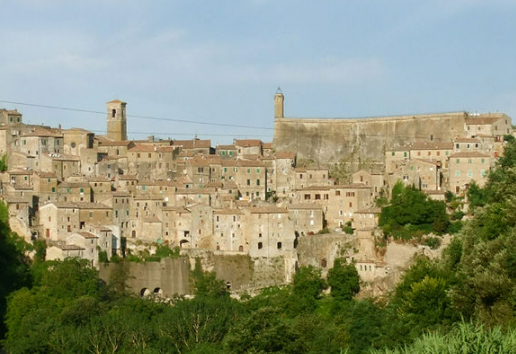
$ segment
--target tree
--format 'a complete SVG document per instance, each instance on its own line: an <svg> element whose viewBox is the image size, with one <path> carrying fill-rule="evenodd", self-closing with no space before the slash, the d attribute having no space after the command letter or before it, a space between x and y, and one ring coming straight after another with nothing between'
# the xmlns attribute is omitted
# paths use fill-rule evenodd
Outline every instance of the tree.
<svg viewBox="0 0 516 354"><path fill-rule="evenodd" d="M131 278L130 271L130 263L124 260L120 260L115 263L111 263L112 265L111 271L109 275L109 287L115 297L119 297L128 295L130 288L127 281Z"/></svg>
<svg viewBox="0 0 516 354"><path fill-rule="evenodd" d="M232 326L240 317L243 312L240 304L234 300L228 297L215 297L196 297L192 299L183 299L179 301L172 307L165 307L163 312L157 317L157 321L159 329L163 335L163 341L166 347L173 347L179 352L184 352L192 350L201 345L212 344L220 344Z"/></svg>
<svg viewBox="0 0 516 354"><path fill-rule="evenodd" d="M200 259L196 259L195 267L193 271L191 272L191 276L193 283L194 292L196 296L207 297L224 297L229 296L228 290L223 280L217 279L215 272L209 272L203 271L201 266Z"/></svg>
<svg viewBox="0 0 516 354"><path fill-rule="evenodd" d="M306 266L298 269L294 276L293 281L292 293L289 300L288 306L290 314L296 315L299 314L312 311L316 308L318 299L320 299L322 290L326 288L326 282L321 277L321 271L312 266Z"/></svg>
<svg viewBox="0 0 516 354"><path fill-rule="evenodd" d="M14 291L30 284L30 275L27 260L23 253L25 248L23 240L13 233L9 227L8 220L7 206L2 202L0 202L0 318L4 318L7 308L7 296ZM6 328L2 320L0 323L0 339L4 337Z"/></svg>
<svg viewBox="0 0 516 354"><path fill-rule="evenodd" d="M391 204L383 208L380 216L379 225L387 236L393 235L396 238L409 239L415 236L418 231L428 232L433 231L437 233L443 233L447 228L449 224L449 217L446 212L446 206L444 202L429 199L424 193L412 187L406 187L399 181L393 188Z"/></svg>
<svg viewBox="0 0 516 354"><path fill-rule="evenodd" d="M8 170L7 159L7 155L5 154L1 156L0 163L0 172L6 172Z"/></svg>
<svg viewBox="0 0 516 354"><path fill-rule="evenodd" d="M340 301L350 301L360 290L360 279L358 273L354 264L347 264L345 260L340 258L335 259L333 268L329 270L327 278L328 284L331 288L331 296Z"/></svg>
<svg viewBox="0 0 516 354"><path fill-rule="evenodd" d="M239 320L231 330L224 340L224 347L226 351L234 354L257 353L301 353L305 351L295 348L292 344L296 342L297 335L289 325L281 319L279 309L264 307Z"/></svg>

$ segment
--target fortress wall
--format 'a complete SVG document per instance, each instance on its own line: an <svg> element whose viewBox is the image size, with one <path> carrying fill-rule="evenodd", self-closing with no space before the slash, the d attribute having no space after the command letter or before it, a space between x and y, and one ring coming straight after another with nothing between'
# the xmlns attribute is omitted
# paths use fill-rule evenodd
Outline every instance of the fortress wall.
<svg viewBox="0 0 516 354"><path fill-rule="evenodd" d="M176 293L182 295L189 294L189 273L190 265L188 257L181 257L177 259L164 258L159 262L135 263L129 262L129 269L130 277L127 282L130 290L136 294L140 294L141 289L149 289L151 293L157 288L161 289L164 297L170 297ZM108 263L109 264L101 264L99 274L104 281L108 282L111 271L117 265Z"/></svg>
<svg viewBox="0 0 516 354"><path fill-rule="evenodd" d="M326 165L343 161L356 161L360 163L383 164L385 150L401 146L416 141L430 141L432 137L434 141L450 141L457 136L465 136L465 124L466 112L426 115L355 119L311 119L275 118L274 146L277 151L294 151L298 153L298 159Z"/></svg>

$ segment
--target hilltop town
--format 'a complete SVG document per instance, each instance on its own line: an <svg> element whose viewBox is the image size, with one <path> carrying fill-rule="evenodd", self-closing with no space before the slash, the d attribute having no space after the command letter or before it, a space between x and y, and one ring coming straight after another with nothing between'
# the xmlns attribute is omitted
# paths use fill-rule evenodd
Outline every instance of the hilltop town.
<svg viewBox="0 0 516 354"><path fill-rule="evenodd" d="M249 139L235 139L233 144L212 146L211 140L163 140L150 137L146 140L128 140L126 103L118 100L107 102L107 134L102 136L80 128L69 129L25 124L21 113L15 110L0 110L0 154L5 168L1 175L1 196L8 206L10 227L28 241L39 239L47 241L47 260L78 256L86 259L99 268L99 253L104 252L108 257L153 251L158 244L179 247L183 254L206 257L245 256L252 260L250 275L232 275L230 265L220 271L235 285L266 285L289 282L297 264L312 264L326 270L339 255L354 260L361 278L370 281L388 275L391 264L374 248L380 210L376 203L377 198L387 196L397 181L421 190L433 199L444 200L446 191L462 197L472 181L483 187L489 172L503 152L504 137L513 133L511 118L504 114L470 114L466 112L344 120L284 118L284 96L279 91L275 96L275 133L273 142Z"/></svg>

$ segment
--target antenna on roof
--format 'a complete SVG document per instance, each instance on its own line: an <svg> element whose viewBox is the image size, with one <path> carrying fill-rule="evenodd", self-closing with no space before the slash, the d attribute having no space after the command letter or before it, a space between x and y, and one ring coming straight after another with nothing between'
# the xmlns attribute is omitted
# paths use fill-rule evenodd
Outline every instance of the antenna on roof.
<svg viewBox="0 0 516 354"><path fill-rule="evenodd" d="M276 92L278 95L278 93L282 93L281 89L278 85L278 88Z"/></svg>

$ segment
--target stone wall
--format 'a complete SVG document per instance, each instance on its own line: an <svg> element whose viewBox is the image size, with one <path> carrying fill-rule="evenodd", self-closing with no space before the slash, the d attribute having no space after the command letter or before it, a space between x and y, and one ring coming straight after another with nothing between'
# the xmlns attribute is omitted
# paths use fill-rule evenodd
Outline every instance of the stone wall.
<svg viewBox="0 0 516 354"><path fill-rule="evenodd" d="M383 165L385 150L395 148L416 141L449 141L458 136L465 136L465 120L468 115L464 112L439 114L356 119L315 119L275 118L274 145L276 151L293 151L298 153L298 162L308 162L308 164L323 166L340 162L347 162L351 164L354 172L360 168Z"/></svg>
<svg viewBox="0 0 516 354"><path fill-rule="evenodd" d="M129 266L130 277L128 281L128 285L131 291L139 295L156 293L165 298L170 298L175 294L184 295L190 293L189 278L190 263L187 257L181 257L177 259L164 258L159 262L137 263L128 262ZM117 265L113 264L100 264L100 278L108 283L111 270Z"/></svg>
<svg viewBox="0 0 516 354"><path fill-rule="evenodd" d="M298 266L313 266L321 269L324 276L328 269L333 267L334 260L337 258L345 258L349 257L350 261L357 250L358 252L358 243L355 236L339 233L331 233L329 234L319 234L308 236L302 236L298 238L299 242L297 247L298 261Z"/></svg>

